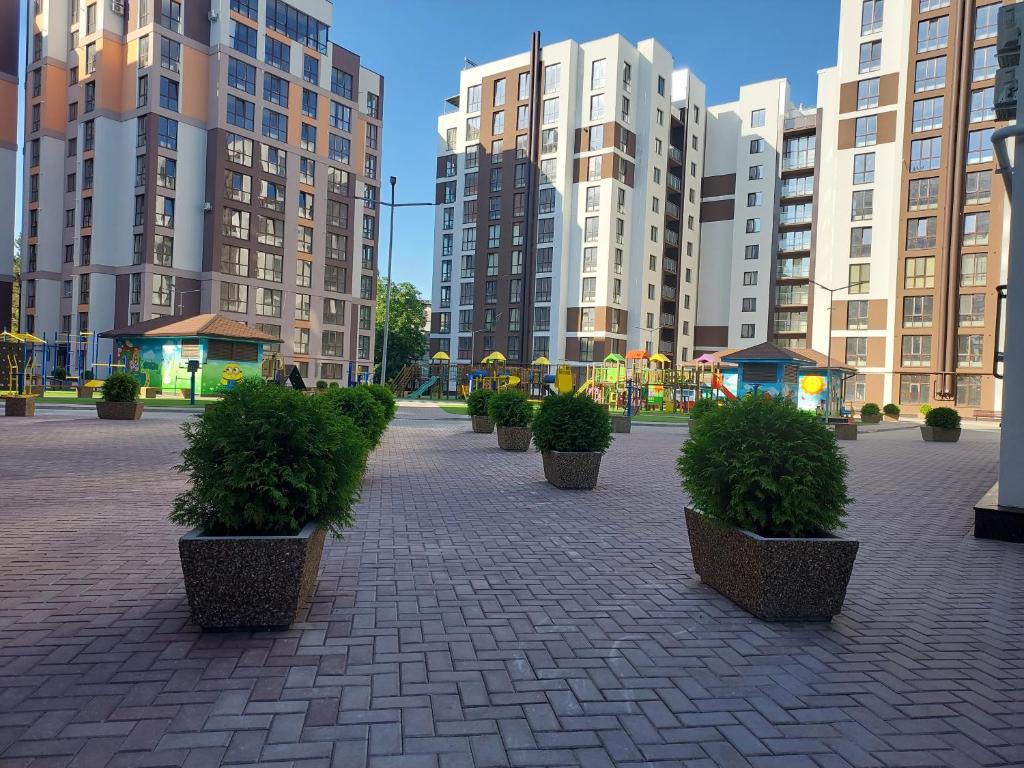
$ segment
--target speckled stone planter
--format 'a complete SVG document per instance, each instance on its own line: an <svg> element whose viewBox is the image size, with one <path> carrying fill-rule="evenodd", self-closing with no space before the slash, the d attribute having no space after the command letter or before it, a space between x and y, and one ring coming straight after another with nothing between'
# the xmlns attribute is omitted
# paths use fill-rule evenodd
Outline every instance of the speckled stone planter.
<svg viewBox="0 0 1024 768"><path fill-rule="evenodd" d="M78 385L76 388L76 393L78 398L92 398L96 390L96 387L89 387L82 385Z"/></svg>
<svg viewBox="0 0 1024 768"><path fill-rule="evenodd" d="M833 537L789 539L762 537L746 531L723 527L692 508L686 508L685 514L694 567L703 582L755 616L766 621L797 620L827 620L841 612L858 547L857 541Z"/></svg>
<svg viewBox="0 0 1024 768"><path fill-rule="evenodd" d="M923 440L929 442L958 442L961 434L961 429L957 428L953 429L936 427L922 426L920 428Z"/></svg>
<svg viewBox="0 0 1024 768"><path fill-rule="evenodd" d="M889 422L898 422L900 418L900 414L893 415L887 414L883 414L884 421Z"/></svg>
<svg viewBox="0 0 1024 768"><path fill-rule="evenodd" d="M837 440L857 440L857 423L838 423L834 425L834 432Z"/></svg>
<svg viewBox="0 0 1024 768"><path fill-rule="evenodd" d="M138 401L130 402L118 402L98 401L96 405L98 417L102 419L123 420L137 420L141 418L144 408L144 404Z"/></svg>
<svg viewBox="0 0 1024 768"><path fill-rule="evenodd" d="M496 426L498 446L502 449L508 451L516 451L520 452L529 450L532 437L532 430L528 427L522 427L500 426Z"/></svg>
<svg viewBox="0 0 1024 768"><path fill-rule="evenodd" d="M310 522L299 534L290 536L207 536L197 529L180 538L179 547L182 570L193 622L205 630L262 629L284 629L291 624L304 604L314 592L326 533Z"/></svg>
<svg viewBox="0 0 1024 768"><path fill-rule="evenodd" d="M611 418L612 429L613 433L631 433L631 418L624 415L613 415Z"/></svg>
<svg viewBox="0 0 1024 768"><path fill-rule="evenodd" d="M5 416L14 417L31 417L35 415L35 398L31 397L9 397L4 399L5 403L4 412Z"/></svg>
<svg viewBox="0 0 1024 768"><path fill-rule="evenodd" d="M473 415L471 418L473 432L483 434L491 434L494 430L494 424L491 418L486 415Z"/></svg>
<svg viewBox="0 0 1024 768"><path fill-rule="evenodd" d="M542 453L545 479L553 485L561 489L586 490L593 489L596 485L599 473L602 454L597 452L572 452L546 451Z"/></svg>
<svg viewBox="0 0 1024 768"><path fill-rule="evenodd" d="M869 414L865 415L861 414L861 422L865 424L876 424L881 423L882 419L882 414Z"/></svg>
<svg viewBox="0 0 1024 768"><path fill-rule="evenodd" d="M162 393L162 389L158 387L142 387L141 390L141 395L143 398L152 399L159 397Z"/></svg>

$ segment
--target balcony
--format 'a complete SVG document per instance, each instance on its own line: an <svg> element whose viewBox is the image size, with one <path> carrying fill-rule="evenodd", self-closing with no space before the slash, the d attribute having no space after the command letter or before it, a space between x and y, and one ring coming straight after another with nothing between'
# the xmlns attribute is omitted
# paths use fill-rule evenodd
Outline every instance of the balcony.
<svg viewBox="0 0 1024 768"><path fill-rule="evenodd" d="M660 316L660 326L664 327L669 326L674 327L676 323L676 319L674 314L668 313L662 313Z"/></svg>
<svg viewBox="0 0 1024 768"><path fill-rule="evenodd" d="M667 285L662 286L661 296L663 299L671 301L676 301L677 291L675 287Z"/></svg>
<svg viewBox="0 0 1024 768"><path fill-rule="evenodd" d="M671 173L667 174L667 184L670 189L677 191L681 191L682 187L682 181L681 177Z"/></svg>
<svg viewBox="0 0 1024 768"><path fill-rule="evenodd" d="M661 341L658 348L659 352L667 356L670 356L674 354L674 344L670 341Z"/></svg>
<svg viewBox="0 0 1024 768"><path fill-rule="evenodd" d="M675 259L667 258L663 258L663 270L667 273L673 275L678 275L678 263Z"/></svg>
<svg viewBox="0 0 1024 768"><path fill-rule="evenodd" d="M813 153L807 152L799 152L792 154L785 154L783 157L783 171L799 170L813 167L814 163L814 157Z"/></svg>
<svg viewBox="0 0 1024 768"><path fill-rule="evenodd" d="M812 113L801 115L795 115L784 120L784 131L796 131L814 129L817 123L816 113Z"/></svg>
<svg viewBox="0 0 1024 768"><path fill-rule="evenodd" d="M683 153L681 149L677 147L670 146L668 156L670 161L679 164L683 164Z"/></svg>
<svg viewBox="0 0 1024 768"><path fill-rule="evenodd" d="M666 217L677 220L681 219L681 207L677 204L670 201L666 201L665 208Z"/></svg>
<svg viewBox="0 0 1024 768"><path fill-rule="evenodd" d="M680 237L677 231L665 228L664 233L664 241L671 245L678 246L680 241Z"/></svg>
<svg viewBox="0 0 1024 768"><path fill-rule="evenodd" d="M776 268L776 277L780 279L809 279L809 260L805 259L791 260L780 261Z"/></svg>
<svg viewBox="0 0 1024 768"><path fill-rule="evenodd" d="M774 332L783 334L800 333L806 333L807 327L807 317L806 312L800 312L798 313L786 313L776 314L774 321Z"/></svg>

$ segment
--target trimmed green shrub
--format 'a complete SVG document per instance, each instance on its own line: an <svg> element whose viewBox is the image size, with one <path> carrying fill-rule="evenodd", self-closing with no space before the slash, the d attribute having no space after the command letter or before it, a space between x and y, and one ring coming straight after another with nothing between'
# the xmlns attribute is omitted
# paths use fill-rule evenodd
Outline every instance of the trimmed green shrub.
<svg viewBox="0 0 1024 768"><path fill-rule="evenodd" d="M799 537L820 535L844 527L845 507L851 500L846 493L847 462L832 433L813 413L802 411L786 399L750 395L725 407L709 411L701 417L701 428L691 432L690 438L684 443L677 466L688 494L696 508L719 523L771 537Z"/></svg>
<svg viewBox="0 0 1024 768"><path fill-rule="evenodd" d="M372 395L383 408L386 416L389 422L393 419L397 411L397 401L391 390L386 386L378 384L361 385Z"/></svg>
<svg viewBox="0 0 1024 768"><path fill-rule="evenodd" d="M883 411L885 415L896 416L900 414L901 410L899 406L893 403L888 403L883 407Z"/></svg>
<svg viewBox="0 0 1024 768"><path fill-rule="evenodd" d="M489 415L495 425L503 427L529 427L533 417L533 406L524 392L516 389L506 388L495 393L489 398L487 406Z"/></svg>
<svg viewBox="0 0 1024 768"><path fill-rule="evenodd" d="M140 394L140 384L133 375L123 371L111 374L103 383L101 392L103 401L111 402L135 402Z"/></svg>
<svg viewBox="0 0 1024 768"><path fill-rule="evenodd" d="M860 416L875 416L880 414L881 410L878 404L869 402L863 405L860 410Z"/></svg>
<svg viewBox="0 0 1024 768"><path fill-rule="evenodd" d="M365 385L343 388L329 389L321 396L333 405L338 412L348 417L363 434L371 448L378 445L389 421L383 408Z"/></svg>
<svg viewBox="0 0 1024 768"><path fill-rule="evenodd" d="M702 417L709 412L724 407L728 401L721 401L716 399L703 397L695 400L689 411L690 429L693 430Z"/></svg>
<svg viewBox="0 0 1024 768"><path fill-rule="evenodd" d="M961 425L961 417L956 409L945 407L937 407L929 410L925 416L925 422L927 426L936 428L949 429L958 429Z"/></svg>
<svg viewBox="0 0 1024 768"><path fill-rule="evenodd" d="M329 383L329 388L333 389L335 388L339 388L339 384L337 382L333 381Z"/></svg>
<svg viewBox="0 0 1024 768"><path fill-rule="evenodd" d="M58 381L62 382L67 380L67 372L65 368L61 367L54 367L51 372L51 377L54 381Z"/></svg>
<svg viewBox="0 0 1024 768"><path fill-rule="evenodd" d="M93 369L87 369L83 375L83 380L87 381L95 378Z"/></svg>
<svg viewBox="0 0 1024 768"><path fill-rule="evenodd" d="M919 412L922 417L927 417L927 414L934 408L929 404L922 404L919 409Z"/></svg>
<svg viewBox="0 0 1024 768"><path fill-rule="evenodd" d="M585 394L577 395L571 393L564 395L549 395L542 402L533 419L533 441L539 451L582 452L605 452L609 446L612 438L611 422L605 409Z"/></svg>
<svg viewBox="0 0 1024 768"><path fill-rule="evenodd" d="M317 390L324 390L328 388L328 383L324 380L318 380L315 385Z"/></svg>
<svg viewBox="0 0 1024 768"><path fill-rule="evenodd" d="M488 415L488 402L495 392L484 387L473 388L466 400L468 412L470 416L484 416Z"/></svg>
<svg viewBox="0 0 1024 768"><path fill-rule="evenodd" d="M170 519L177 524L200 528L212 535L276 535L296 533L311 521L337 535L352 522L351 508L358 498L360 480L365 468L368 443L354 424L325 397L308 397L300 392L247 378L225 394L222 400L182 426L187 443L178 470L191 476L191 487L175 499Z"/></svg>

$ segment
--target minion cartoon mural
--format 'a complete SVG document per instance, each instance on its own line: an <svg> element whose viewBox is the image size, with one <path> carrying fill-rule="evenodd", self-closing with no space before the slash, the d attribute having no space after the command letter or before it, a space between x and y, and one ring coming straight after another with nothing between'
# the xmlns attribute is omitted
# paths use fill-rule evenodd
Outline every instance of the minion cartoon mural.
<svg viewBox="0 0 1024 768"><path fill-rule="evenodd" d="M244 377L244 373L241 367L235 363L228 363L223 369L219 383L221 387L231 391Z"/></svg>

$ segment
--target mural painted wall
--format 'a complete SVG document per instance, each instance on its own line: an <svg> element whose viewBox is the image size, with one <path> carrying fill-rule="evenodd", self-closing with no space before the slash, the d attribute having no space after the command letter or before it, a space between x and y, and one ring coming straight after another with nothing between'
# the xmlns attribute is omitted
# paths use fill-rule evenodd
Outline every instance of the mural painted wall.
<svg viewBox="0 0 1024 768"><path fill-rule="evenodd" d="M136 376L142 386L159 387L168 392L190 389L192 376L187 369L188 358L183 355L182 339L156 339L135 337L118 340L117 357L126 370ZM207 359L208 342L204 339L199 341L200 367L196 374L197 394L209 395L229 390L246 376L262 376L261 366L262 350L257 355L257 362L240 362L228 360ZM189 357L194 356L195 344L191 342L188 346Z"/></svg>

